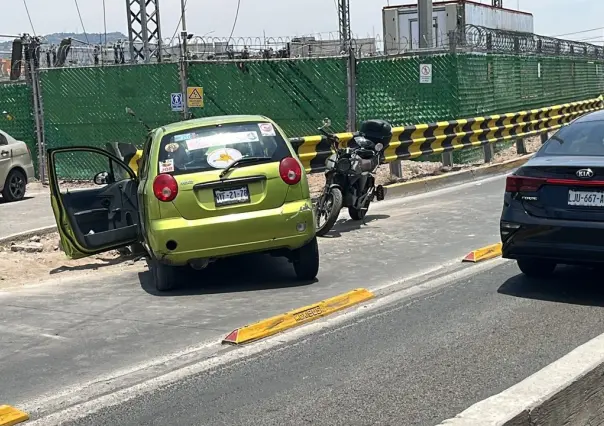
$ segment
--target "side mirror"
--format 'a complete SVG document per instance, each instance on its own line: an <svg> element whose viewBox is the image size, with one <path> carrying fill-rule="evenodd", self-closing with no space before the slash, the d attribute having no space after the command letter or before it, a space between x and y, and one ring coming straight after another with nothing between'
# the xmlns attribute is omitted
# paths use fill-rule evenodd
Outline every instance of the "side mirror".
<svg viewBox="0 0 604 426"><path fill-rule="evenodd" d="M331 120L329 118L325 118L323 121L323 126L321 127L326 128L331 127Z"/></svg>
<svg viewBox="0 0 604 426"><path fill-rule="evenodd" d="M129 107L126 107L126 114L133 116L135 116L135 114L133 110Z"/></svg>
<svg viewBox="0 0 604 426"><path fill-rule="evenodd" d="M375 151L378 152L382 151L384 147L382 143L377 143L375 146Z"/></svg>
<svg viewBox="0 0 604 426"><path fill-rule="evenodd" d="M109 183L109 173L107 172L101 172L96 175L95 175L93 180L96 185L105 185Z"/></svg>

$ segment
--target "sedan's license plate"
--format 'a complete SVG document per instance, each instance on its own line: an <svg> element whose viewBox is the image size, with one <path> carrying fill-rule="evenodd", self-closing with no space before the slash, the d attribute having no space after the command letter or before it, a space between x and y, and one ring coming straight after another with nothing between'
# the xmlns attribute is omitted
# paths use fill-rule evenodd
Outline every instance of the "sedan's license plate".
<svg viewBox="0 0 604 426"><path fill-rule="evenodd" d="M249 190L247 186L240 187L218 190L220 189L214 189L214 194L215 202L216 206L221 206L246 203L250 202Z"/></svg>
<svg viewBox="0 0 604 426"><path fill-rule="evenodd" d="M577 191L569 190L568 201L568 205L573 206L581 206L600 207L604 207L604 192L595 192Z"/></svg>

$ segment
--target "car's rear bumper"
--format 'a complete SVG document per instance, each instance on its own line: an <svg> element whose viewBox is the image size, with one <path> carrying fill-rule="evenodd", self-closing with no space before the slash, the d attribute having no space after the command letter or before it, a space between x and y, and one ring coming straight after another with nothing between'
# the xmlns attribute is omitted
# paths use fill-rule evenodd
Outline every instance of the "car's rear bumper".
<svg viewBox="0 0 604 426"><path fill-rule="evenodd" d="M26 173L27 177L28 183L30 183L35 180L35 170L33 164L28 164L30 165L24 165L23 167Z"/></svg>
<svg viewBox="0 0 604 426"><path fill-rule="evenodd" d="M511 259L526 258L535 258L550 259L563 264L585 264L604 263L604 223L598 222L555 220L530 216L524 210L514 209L504 209L500 226L502 242L502 257Z"/></svg>
<svg viewBox="0 0 604 426"><path fill-rule="evenodd" d="M297 249L312 239L315 235L314 217L310 200L302 200L284 204L279 208L247 213L229 215L197 220L188 220L181 218L162 219L151 221L148 236L149 244L154 256L161 261L168 264L183 265L193 260L224 257L247 253L272 251L279 249ZM178 245L172 251L167 247L171 241ZM297 227L305 224L304 231Z"/></svg>

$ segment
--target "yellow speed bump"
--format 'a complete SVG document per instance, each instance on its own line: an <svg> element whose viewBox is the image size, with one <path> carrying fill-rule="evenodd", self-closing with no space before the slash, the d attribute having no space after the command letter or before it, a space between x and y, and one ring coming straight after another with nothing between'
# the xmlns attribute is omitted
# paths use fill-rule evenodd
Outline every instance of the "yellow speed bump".
<svg viewBox="0 0 604 426"><path fill-rule="evenodd" d="M361 288L325 300L311 305L307 306L248 325L234 330L221 342L224 344L233 344L237 345L246 343L265 338L283 331L306 323L352 306L375 297L374 294L366 289Z"/></svg>
<svg viewBox="0 0 604 426"><path fill-rule="evenodd" d="M12 426L25 421L29 420L29 415L15 408L8 405L0 405L0 426Z"/></svg>
<svg viewBox="0 0 604 426"><path fill-rule="evenodd" d="M502 252L502 243L498 243L492 245L475 250L469 253L463 260L463 262L472 262L474 263L490 259L501 256Z"/></svg>

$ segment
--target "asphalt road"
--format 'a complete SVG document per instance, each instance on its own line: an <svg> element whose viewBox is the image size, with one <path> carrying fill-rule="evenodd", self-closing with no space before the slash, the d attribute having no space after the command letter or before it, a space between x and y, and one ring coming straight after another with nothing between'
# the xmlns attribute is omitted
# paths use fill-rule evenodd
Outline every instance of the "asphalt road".
<svg viewBox="0 0 604 426"><path fill-rule="evenodd" d="M341 326L311 335L296 343L191 377L75 422L70 425L257 425L433 425L462 411L474 403L510 387L604 331L604 291L601 285L601 272L568 268L561 271L549 282L531 281L522 276L513 262L507 262L466 279L456 280L434 292L411 299L403 299L377 310L372 310Z"/></svg>
<svg viewBox="0 0 604 426"><path fill-rule="evenodd" d="M6 237L10 235L56 224L50 204L49 192L36 186L32 188L28 187L25 198L21 201L12 203L4 202L0 196L0 238Z"/></svg>
<svg viewBox="0 0 604 426"><path fill-rule="evenodd" d="M375 289L425 270L441 267L449 261L459 261L468 251L498 241L498 219L501 207L504 178L500 177L422 196L387 201L373 205L364 225L343 220L329 237L320 240L322 263L318 281L301 285L296 283L291 265L282 260L263 256L255 256L218 263L206 271L183 277L181 291L158 295L150 288L148 273L142 268L117 275L105 274L102 269L91 271L80 280L39 285L0 292L0 402L26 408L34 417L62 407L80 397L85 398L97 391L101 393L176 367L177 362L167 363L163 358L174 360L176 354L194 353L198 356L210 356L223 349L216 343L234 328L360 287ZM457 300L461 310L469 303L464 300ZM400 323L398 330L403 332L407 325Z"/></svg>

